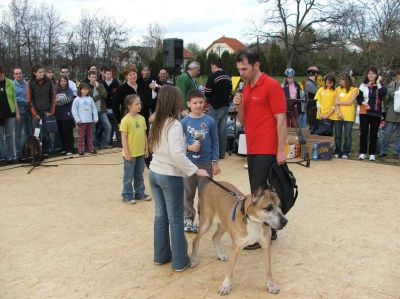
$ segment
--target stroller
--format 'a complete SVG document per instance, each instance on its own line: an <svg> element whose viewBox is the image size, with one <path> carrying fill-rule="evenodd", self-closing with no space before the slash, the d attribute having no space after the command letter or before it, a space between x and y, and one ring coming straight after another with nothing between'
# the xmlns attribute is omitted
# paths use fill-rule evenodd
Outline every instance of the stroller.
<svg viewBox="0 0 400 299"><path fill-rule="evenodd" d="M238 153L239 137L239 135L243 133L243 127L241 123L237 120L237 110L234 105L233 105L229 107L228 113L227 128L226 126L227 136L227 151L230 156L233 153Z"/></svg>

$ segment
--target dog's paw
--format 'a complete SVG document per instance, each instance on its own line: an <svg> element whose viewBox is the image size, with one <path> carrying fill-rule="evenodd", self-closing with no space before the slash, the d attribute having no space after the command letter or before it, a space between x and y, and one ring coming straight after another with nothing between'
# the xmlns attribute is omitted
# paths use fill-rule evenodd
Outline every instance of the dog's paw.
<svg viewBox="0 0 400 299"><path fill-rule="evenodd" d="M194 268L195 267L198 265L198 259L194 257L191 257L190 260L190 267Z"/></svg>
<svg viewBox="0 0 400 299"><path fill-rule="evenodd" d="M226 295L230 293L231 291L231 285L232 285L229 280L225 279L221 285L218 292L221 295Z"/></svg>
<svg viewBox="0 0 400 299"><path fill-rule="evenodd" d="M281 291L280 290L277 285L273 282L269 282L268 284L267 282L267 288L268 292L273 294L277 294Z"/></svg>
<svg viewBox="0 0 400 299"><path fill-rule="evenodd" d="M218 254L218 259L221 261L225 262L229 260L229 257L227 255L221 254L219 256Z"/></svg>

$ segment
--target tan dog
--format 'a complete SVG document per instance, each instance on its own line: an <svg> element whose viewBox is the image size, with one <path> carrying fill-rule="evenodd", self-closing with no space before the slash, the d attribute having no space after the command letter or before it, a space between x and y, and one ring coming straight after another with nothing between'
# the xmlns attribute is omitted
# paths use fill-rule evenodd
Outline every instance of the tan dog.
<svg viewBox="0 0 400 299"><path fill-rule="evenodd" d="M209 183L204 189L200 207L200 228L196 237L193 242L193 248L191 258L191 266L194 267L198 264L197 254L201 237L207 232L214 220L218 220L217 229L212 238L216 254L219 259L226 262L229 258L223 254L220 244L220 240L223 234L228 231L232 240L232 248L226 273L225 278L219 289L219 294L224 295L229 294L231 290L234 266L238 255L241 249L256 242L260 243L265 256L267 288L268 292L276 294L279 293L279 289L273 281L271 271L271 258L270 249L271 227L278 230L283 228L287 224L287 220L281 211L277 194L269 190L264 190L260 188L253 194L238 204L235 213L235 221L232 220L232 212L235 208L236 198L231 195L220 187L213 183ZM239 195L241 195L240 191L232 185L226 182L219 182L225 187Z"/></svg>

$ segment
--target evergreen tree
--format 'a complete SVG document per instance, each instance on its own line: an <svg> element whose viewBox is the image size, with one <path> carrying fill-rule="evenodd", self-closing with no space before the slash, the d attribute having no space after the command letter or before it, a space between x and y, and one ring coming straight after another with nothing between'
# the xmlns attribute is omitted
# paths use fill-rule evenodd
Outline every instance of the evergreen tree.
<svg viewBox="0 0 400 299"><path fill-rule="evenodd" d="M279 46L275 42L271 44L271 48L268 56L267 63L269 67L270 74L272 75L276 75L281 76L283 73L286 67L286 59L285 59Z"/></svg>

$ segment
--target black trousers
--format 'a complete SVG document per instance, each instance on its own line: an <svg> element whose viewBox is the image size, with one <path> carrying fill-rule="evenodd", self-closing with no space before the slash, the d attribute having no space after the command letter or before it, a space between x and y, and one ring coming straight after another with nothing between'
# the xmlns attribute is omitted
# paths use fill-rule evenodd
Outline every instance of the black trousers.
<svg viewBox="0 0 400 299"><path fill-rule="evenodd" d="M74 152L74 143L73 130L75 125L74 120L70 119L66 119L68 120L57 120L58 131L60 136L62 146L62 150L72 153Z"/></svg>
<svg viewBox="0 0 400 299"><path fill-rule="evenodd" d="M315 101L311 101L307 103L307 112L306 110L308 125L309 123L309 129L311 133L311 134L315 134L315 133L317 129L317 122L316 118L317 112L316 102Z"/></svg>
<svg viewBox="0 0 400 299"><path fill-rule="evenodd" d="M276 160L276 155L264 155L259 154L255 155L247 155L248 166L248 170L251 192L254 193L260 187L265 188L267 183L268 178L272 165Z"/></svg>
<svg viewBox="0 0 400 299"><path fill-rule="evenodd" d="M369 155L377 155L377 145L378 133L381 117L363 114L360 114L360 149L358 153L367 154L367 148ZM369 148L368 145L368 138L369 140Z"/></svg>

